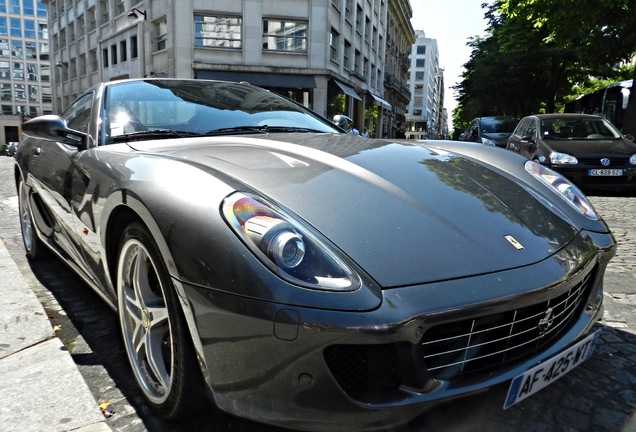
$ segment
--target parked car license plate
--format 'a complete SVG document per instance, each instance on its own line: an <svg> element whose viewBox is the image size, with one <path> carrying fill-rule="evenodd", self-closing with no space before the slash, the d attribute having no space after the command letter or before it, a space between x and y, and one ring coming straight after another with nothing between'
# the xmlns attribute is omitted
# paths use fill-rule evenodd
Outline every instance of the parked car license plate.
<svg viewBox="0 0 636 432"><path fill-rule="evenodd" d="M623 170L621 169L591 169L587 172L589 176L622 176L623 174Z"/></svg>
<svg viewBox="0 0 636 432"><path fill-rule="evenodd" d="M601 331L596 331L578 342L574 345L513 379L509 388L507 396L504 405L504 410L528 397L542 389L570 371L591 356Z"/></svg>

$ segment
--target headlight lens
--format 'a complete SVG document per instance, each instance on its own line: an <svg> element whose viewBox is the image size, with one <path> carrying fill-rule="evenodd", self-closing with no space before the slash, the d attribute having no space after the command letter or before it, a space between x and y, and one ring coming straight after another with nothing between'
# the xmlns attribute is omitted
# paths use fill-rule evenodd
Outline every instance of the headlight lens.
<svg viewBox="0 0 636 432"><path fill-rule="evenodd" d="M631 165L636 165L636 154L635 154L631 156L629 160Z"/></svg>
<svg viewBox="0 0 636 432"><path fill-rule="evenodd" d="M552 152L550 155L550 160L551 164L556 165L567 165L578 164L578 160L574 156L567 154L556 152Z"/></svg>
<svg viewBox="0 0 636 432"><path fill-rule="evenodd" d="M574 208L586 217L592 220L598 220L598 217L592 206L583 193L577 187L564 177L556 172L548 168L533 161L527 161L524 168L530 173L552 189L563 199Z"/></svg>
<svg viewBox="0 0 636 432"><path fill-rule="evenodd" d="M254 254L272 271L289 282L309 288L341 292L357 290L360 286L360 280L351 268L313 232L291 216L262 198L237 192L227 197L222 204L222 212L229 225Z"/></svg>

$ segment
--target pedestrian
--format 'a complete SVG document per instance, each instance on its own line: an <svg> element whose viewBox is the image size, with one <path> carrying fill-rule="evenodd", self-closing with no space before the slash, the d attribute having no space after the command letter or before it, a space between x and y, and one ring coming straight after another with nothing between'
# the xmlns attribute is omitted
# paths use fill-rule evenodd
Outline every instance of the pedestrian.
<svg viewBox="0 0 636 432"><path fill-rule="evenodd" d="M363 133L362 136L364 138L368 138L369 136L369 134L367 128L365 128Z"/></svg>
<svg viewBox="0 0 636 432"><path fill-rule="evenodd" d="M352 127L349 133L352 134L356 135L360 135L359 131L354 124L353 126L352 124Z"/></svg>

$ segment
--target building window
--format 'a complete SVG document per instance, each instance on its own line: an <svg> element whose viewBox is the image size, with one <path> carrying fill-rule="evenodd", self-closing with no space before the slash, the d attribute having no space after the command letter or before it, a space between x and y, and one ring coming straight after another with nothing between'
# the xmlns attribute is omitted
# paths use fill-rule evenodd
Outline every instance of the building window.
<svg viewBox="0 0 636 432"><path fill-rule="evenodd" d="M39 43L39 60L42 61L48 61L49 59L49 45L46 43Z"/></svg>
<svg viewBox="0 0 636 432"><path fill-rule="evenodd" d="M95 73L98 69L98 56L97 51L98 50L94 49L89 52L90 66L90 71Z"/></svg>
<svg viewBox="0 0 636 432"><path fill-rule="evenodd" d="M117 45L113 44L110 48L111 56L111 63L112 65L116 65L118 62L117 49Z"/></svg>
<svg viewBox="0 0 636 432"><path fill-rule="evenodd" d="M35 23L33 20L29 20L25 19L24 22L24 36L27 38L31 38L36 39Z"/></svg>
<svg viewBox="0 0 636 432"><path fill-rule="evenodd" d="M95 30L97 25L96 22L95 7L90 7L92 8L89 8L86 14L87 19L88 29L89 32Z"/></svg>
<svg viewBox="0 0 636 432"><path fill-rule="evenodd" d="M331 60L335 61L339 61L338 60L339 34L333 29L331 30L330 39L330 54Z"/></svg>
<svg viewBox="0 0 636 432"><path fill-rule="evenodd" d="M50 82L50 67L47 63L46 65L41 65L40 68L40 81L43 82Z"/></svg>
<svg viewBox="0 0 636 432"><path fill-rule="evenodd" d="M237 17L200 15L195 15L194 20L195 28L194 43L196 47L235 48L241 48L242 44L242 19Z"/></svg>
<svg viewBox="0 0 636 432"><path fill-rule="evenodd" d="M25 42L25 52L26 60L37 60L37 51L36 44L37 43L29 41Z"/></svg>
<svg viewBox="0 0 636 432"><path fill-rule="evenodd" d="M413 105L416 107L421 107L423 104L423 97L415 97L414 100Z"/></svg>
<svg viewBox="0 0 636 432"><path fill-rule="evenodd" d="M102 55L103 67L106 68L109 66L108 48L104 48L102 51Z"/></svg>
<svg viewBox="0 0 636 432"><path fill-rule="evenodd" d="M131 36L130 39L130 55L131 59L137 59L138 57L138 41L137 36Z"/></svg>
<svg viewBox="0 0 636 432"><path fill-rule="evenodd" d="M289 21L263 20L263 33L262 44L264 50L291 51L297 52L302 51L306 51L307 47L307 23L298 21Z"/></svg>
<svg viewBox="0 0 636 432"><path fill-rule="evenodd" d="M19 15L21 13L20 8L20 0L10 0L9 9L9 13L11 14L15 14Z"/></svg>
<svg viewBox="0 0 636 432"><path fill-rule="evenodd" d="M5 83L7 84L1 84L0 87L1 100L3 101L7 101L11 102L12 100L12 88L11 84Z"/></svg>
<svg viewBox="0 0 636 432"><path fill-rule="evenodd" d="M127 60L127 44L126 40L122 40L120 43L120 48L121 62L126 62Z"/></svg>
<svg viewBox="0 0 636 432"><path fill-rule="evenodd" d="M37 8L37 16L40 18L46 18L47 16L47 10L46 5L41 2L42 1L38 1L36 2Z"/></svg>
<svg viewBox="0 0 636 432"><path fill-rule="evenodd" d="M24 15L30 16L34 16L35 15L35 11L33 3L33 0L22 0L23 14Z"/></svg>
<svg viewBox="0 0 636 432"><path fill-rule="evenodd" d="M422 55L426 54L426 46L424 45L418 45L417 48L417 53L418 55Z"/></svg>
<svg viewBox="0 0 636 432"><path fill-rule="evenodd" d="M115 10L116 14L116 15L120 15L124 13L125 11L125 1L123 0L116 0Z"/></svg>
<svg viewBox="0 0 636 432"><path fill-rule="evenodd" d="M350 42L345 40L344 48L344 52L343 65L345 69L351 69L351 44Z"/></svg>
<svg viewBox="0 0 636 432"><path fill-rule="evenodd" d="M425 65L425 59L416 59L416 67L419 68L423 68Z"/></svg>
<svg viewBox="0 0 636 432"><path fill-rule="evenodd" d="M49 39L48 24L42 23L38 23L38 38L47 40Z"/></svg>
<svg viewBox="0 0 636 432"><path fill-rule="evenodd" d="M344 0L346 1L345 6L345 18L349 21L353 21L351 20L352 16L352 0Z"/></svg>
<svg viewBox="0 0 636 432"><path fill-rule="evenodd" d="M167 49L167 23L166 18L154 24L155 38L155 51L159 51Z"/></svg>
<svg viewBox="0 0 636 432"><path fill-rule="evenodd" d="M100 24L106 24L108 23L110 19L109 8L109 0L101 0L100 3L100 12L101 20Z"/></svg>
<svg viewBox="0 0 636 432"><path fill-rule="evenodd" d="M24 58L23 53L23 46L21 41L12 40L12 58L20 59L21 60Z"/></svg>
<svg viewBox="0 0 636 432"><path fill-rule="evenodd" d="M79 57L79 75L81 76L85 76L87 72L86 56L85 54L81 54Z"/></svg>
<svg viewBox="0 0 636 432"><path fill-rule="evenodd" d="M356 25L356 29L357 33L362 34L363 32L362 24L363 12L362 8L358 5L357 4L356 11L356 19L355 17Z"/></svg>
<svg viewBox="0 0 636 432"><path fill-rule="evenodd" d="M424 79L424 72L416 72L415 75L415 80L418 81L423 81Z"/></svg>
<svg viewBox="0 0 636 432"><path fill-rule="evenodd" d="M0 61L0 78L5 79L10 79L10 63L6 61Z"/></svg>
<svg viewBox="0 0 636 432"><path fill-rule="evenodd" d="M15 84L14 87L14 98L16 102L21 102L26 103L27 99L26 92L26 88L24 84Z"/></svg>
<svg viewBox="0 0 636 432"><path fill-rule="evenodd" d="M21 20L20 18L10 18L10 32L11 36L20 37L22 37L22 33Z"/></svg>

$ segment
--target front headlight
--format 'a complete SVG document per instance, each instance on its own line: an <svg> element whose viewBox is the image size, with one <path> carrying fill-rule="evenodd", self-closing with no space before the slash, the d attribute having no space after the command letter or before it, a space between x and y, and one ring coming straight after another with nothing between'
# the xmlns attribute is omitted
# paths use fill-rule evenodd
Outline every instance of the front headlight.
<svg viewBox="0 0 636 432"><path fill-rule="evenodd" d="M636 154L635 154L631 156L629 160L631 165L636 165Z"/></svg>
<svg viewBox="0 0 636 432"><path fill-rule="evenodd" d="M527 161L525 164L525 169L555 192L570 205L583 215L592 220L598 220L598 217L590 203L582 192L566 178L554 171L544 166L533 161Z"/></svg>
<svg viewBox="0 0 636 432"><path fill-rule="evenodd" d="M574 156L567 154L556 152L552 152L550 155L550 160L551 164L556 165L567 165L578 164L578 160Z"/></svg>
<svg viewBox="0 0 636 432"><path fill-rule="evenodd" d="M247 246L268 268L288 282L308 288L341 292L357 290L360 286L360 280L355 273L319 236L290 215L260 197L237 192L227 197L222 204L222 214L232 229Z"/></svg>

